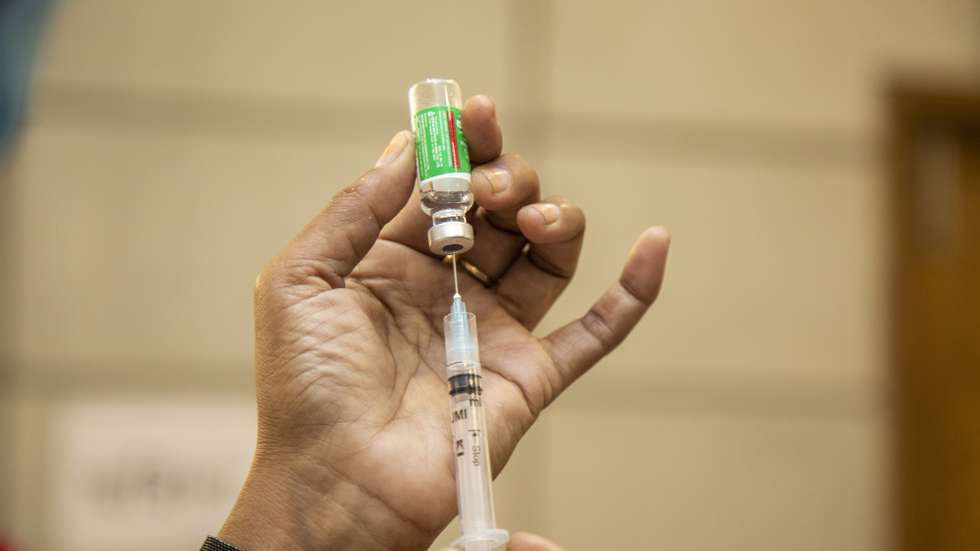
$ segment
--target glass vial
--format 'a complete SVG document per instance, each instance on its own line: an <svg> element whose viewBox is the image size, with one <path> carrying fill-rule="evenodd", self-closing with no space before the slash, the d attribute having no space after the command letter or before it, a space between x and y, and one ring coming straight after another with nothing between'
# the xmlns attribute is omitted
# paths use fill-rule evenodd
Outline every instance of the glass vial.
<svg viewBox="0 0 980 551"><path fill-rule="evenodd" d="M432 226L428 232L429 248L435 255L463 254L473 246L473 228L466 222L466 214L473 204L473 197L470 191L470 161L461 121L462 98L459 86L454 80L431 78L415 84L409 89L409 98L412 129L416 136L416 154L422 210L432 217Z"/></svg>

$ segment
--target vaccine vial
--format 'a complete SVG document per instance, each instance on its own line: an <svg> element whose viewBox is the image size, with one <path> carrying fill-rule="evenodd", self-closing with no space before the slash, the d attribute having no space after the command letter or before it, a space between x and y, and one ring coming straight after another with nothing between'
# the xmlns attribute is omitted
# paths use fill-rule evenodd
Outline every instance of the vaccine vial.
<svg viewBox="0 0 980 551"><path fill-rule="evenodd" d="M472 248L474 241L473 227L466 222L466 214L473 204L473 197L470 191L470 163L467 145L463 134L461 117L462 99L459 85L455 81L447 79L429 78L412 86L409 90L409 99L412 129L416 136L416 155L422 210L433 219L428 234L429 249L436 255L460 254Z"/></svg>

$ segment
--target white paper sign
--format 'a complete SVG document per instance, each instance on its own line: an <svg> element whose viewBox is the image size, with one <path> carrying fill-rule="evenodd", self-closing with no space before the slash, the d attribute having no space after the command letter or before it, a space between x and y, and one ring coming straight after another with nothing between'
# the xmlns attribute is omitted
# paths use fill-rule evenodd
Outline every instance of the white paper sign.
<svg viewBox="0 0 980 551"><path fill-rule="evenodd" d="M49 536L56 549L67 551L106 551L138 549L152 550L197 549L207 533L216 533L231 507L245 477L255 443L255 408L253 400L182 398L156 398L146 401L113 401L71 402L58 408L52 419L49 446L48 516Z"/></svg>

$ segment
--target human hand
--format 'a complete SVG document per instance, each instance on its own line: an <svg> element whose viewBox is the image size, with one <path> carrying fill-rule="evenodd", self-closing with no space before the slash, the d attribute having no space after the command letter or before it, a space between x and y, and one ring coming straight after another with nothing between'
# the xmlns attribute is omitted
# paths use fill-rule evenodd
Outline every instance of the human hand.
<svg viewBox="0 0 980 551"><path fill-rule="evenodd" d="M512 535L507 545L507 551L566 551L562 547L540 536L524 532L518 532ZM458 548L447 548L439 551L458 551Z"/></svg>
<svg viewBox="0 0 980 551"><path fill-rule="evenodd" d="M566 551L562 547L540 536L524 532L514 533L508 543L507 551Z"/></svg>
<svg viewBox="0 0 980 551"><path fill-rule="evenodd" d="M457 512L441 328L452 293L450 267L429 253L425 234L432 221L419 209L412 133L403 130L394 137L377 164L327 205L260 273L255 291L256 383L258 410L257 448L246 483L219 536L245 549L425 549ZM496 473L503 467L517 443L545 407L624 338L656 298L661 285L670 237L661 227L645 230L634 244L621 275L585 315L541 339L531 333L574 275L586 221L580 208L561 198L541 199L537 174L520 156L501 154L502 140L492 101L479 95L466 102L461 116L474 167L471 187L478 207L470 216L477 243L464 257L497 283L489 288L461 271L461 294L478 319L491 463Z"/></svg>

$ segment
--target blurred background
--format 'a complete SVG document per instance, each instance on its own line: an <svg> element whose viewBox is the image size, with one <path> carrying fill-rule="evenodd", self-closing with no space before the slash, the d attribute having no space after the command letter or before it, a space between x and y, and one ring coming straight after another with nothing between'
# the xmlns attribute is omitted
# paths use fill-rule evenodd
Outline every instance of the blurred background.
<svg viewBox="0 0 980 551"><path fill-rule="evenodd" d="M207 532L216 533L243 479L254 443L251 294L254 278L265 261L338 190L371 165L394 132L408 126L407 88L428 75L456 78L466 95L485 92L497 100L508 151L519 151L537 166L548 193L565 195L587 209L589 227L579 275L541 327L542 333L583 312L616 275L634 237L649 224L664 224L674 235L665 288L657 305L624 345L558 400L526 437L495 486L500 524L544 534L573 549L788 550L980 549L980 322L980 101L973 85L980 66L980 5L972 0L782 0L407 2L326 2L65 0L52 3L0 1L5 87L25 91L24 119L7 136L0 173L0 535L17 551L147 549L196 549ZM5 111L17 112L18 94L4 92Z"/></svg>

